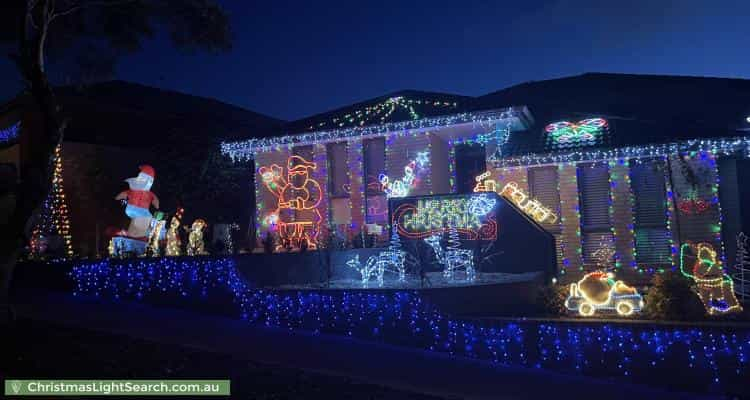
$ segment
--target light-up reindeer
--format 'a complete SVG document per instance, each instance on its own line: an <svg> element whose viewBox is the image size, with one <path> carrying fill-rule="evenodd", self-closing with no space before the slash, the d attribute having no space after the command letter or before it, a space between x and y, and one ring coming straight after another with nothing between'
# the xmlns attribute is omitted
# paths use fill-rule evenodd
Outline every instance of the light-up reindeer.
<svg viewBox="0 0 750 400"><path fill-rule="evenodd" d="M356 270L360 273L362 285L367 287L371 278L375 277L379 287L383 287L384 275L386 271L397 273L399 277L397 281L401 282L405 281L405 270L406 252L399 250L389 250L382 251L376 255L370 256L364 265L359 262L359 254L347 262L348 266Z"/></svg>
<svg viewBox="0 0 750 400"><path fill-rule="evenodd" d="M372 256L363 266L359 260L359 256L358 253L355 257L348 261L347 265L360 273L361 281L363 287L367 287L371 278L375 278L379 286L383 287L383 281L385 269L385 265L383 263L371 262Z"/></svg>
<svg viewBox="0 0 750 400"><path fill-rule="evenodd" d="M473 253L471 250L459 249L443 249L440 243L441 239L440 235L433 235L423 239L427 244L433 248L439 263L443 265L443 276L447 279L453 279L456 271L464 269L466 273L466 280L470 281L474 280L476 276L473 259Z"/></svg>
<svg viewBox="0 0 750 400"><path fill-rule="evenodd" d="M299 156L294 155L289 158L287 164L287 178L283 178L283 168L275 164L268 167L260 167L259 171L264 185L278 200L277 209L271 214L276 216L281 238L290 239L294 244L299 244L302 240L306 241L309 249L316 249L322 218L318 206L322 199L322 191L320 185L308 175L317 168L315 163L310 162Z"/></svg>
<svg viewBox="0 0 750 400"><path fill-rule="evenodd" d="M363 286L367 286L372 276L376 278L379 286L383 286L384 275L386 271L398 274L398 282L404 282L406 277L406 252L400 249L401 245L398 236L397 230L395 229L391 244L387 250L384 250L375 255L369 257L364 266L362 266L357 255L346 264L355 269L360 273Z"/></svg>

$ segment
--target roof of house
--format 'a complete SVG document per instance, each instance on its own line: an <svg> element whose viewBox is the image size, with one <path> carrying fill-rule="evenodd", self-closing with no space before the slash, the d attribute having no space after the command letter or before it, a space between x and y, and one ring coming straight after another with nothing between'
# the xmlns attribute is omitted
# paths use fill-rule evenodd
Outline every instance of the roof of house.
<svg viewBox="0 0 750 400"><path fill-rule="evenodd" d="M413 125L419 121L458 115L475 115L487 110L524 110L534 116L523 120L529 130L512 134L504 149L504 155L518 155L569 150L550 147L549 136L544 128L550 123L564 121L574 123L596 117L607 119L608 128L599 141L584 148L613 148L672 142L691 139L741 136L750 132L750 80L700 77L587 73L565 78L528 82L477 97L409 90L396 92L293 121L287 122L214 100L121 81L104 82L80 88L70 87L60 88L58 94L71 118L66 138L75 141L126 146L146 146L167 137L182 136L193 141L216 143L345 130L375 129Z"/></svg>
<svg viewBox="0 0 750 400"><path fill-rule="evenodd" d="M358 127L388 123L399 122L443 115L455 114L466 111L468 104L473 98L453 94L408 90L404 90L380 96L290 122L284 125L284 133L291 134L315 131Z"/></svg>
<svg viewBox="0 0 750 400"><path fill-rule="evenodd" d="M728 137L745 135L750 128L750 124L746 119L750 114L750 80L700 77L589 73L558 79L523 83L473 99L472 109L494 108L504 104L526 104L538 124L525 134L512 135L504 149L508 156L551 151L545 128L548 124L560 121L577 122L589 118L600 117L607 120L609 128L604 139L595 148L612 148L674 142L691 139Z"/></svg>
<svg viewBox="0 0 750 400"><path fill-rule="evenodd" d="M175 137L181 137L194 143L217 143L227 140L235 140L256 135L270 135L279 131L284 121L215 100L123 81L110 81L81 87L68 86L58 88L55 93L63 106L63 113L70 119L64 136L67 141L113 145L123 147L148 147L154 144L171 140ZM4 106L3 109L13 109L26 100L25 96L21 95Z"/></svg>
<svg viewBox="0 0 750 400"><path fill-rule="evenodd" d="M415 131L453 126L458 124L481 125L486 129L501 121L514 130L527 129L532 123L528 109L524 106L514 107L506 106L492 109L472 110L474 98L452 94L409 90L404 90L384 95L284 124L279 134L271 136L253 136L240 141L228 141L222 144L222 151L234 158L247 158L260 151L266 151L281 145L300 145L315 142L339 140L352 137L380 136L389 132Z"/></svg>
<svg viewBox="0 0 750 400"><path fill-rule="evenodd" d="M284 124L279 136L290 135L285 143L294 143L294 136L303 137L311 132L327 133L336 129L367 127L371 130L391 124L458 113L471 114L487 110L524 109L534 117L524 119L528 126L527 132L514 132L503 148L503 155L508 156L569 152L577 148L574 143L561 146L554 145L546 128L549 124L565 121L575 130L597 118L605 119L606 125L597 139L582 144L577 147L584 150L597 149L602 150L654 144L664 144L696 139L705 139L743 136L750 131L750 80L719 78L598 73L587 73L581 75L541 81L528 82L477 97L460 96L452 94L411 91L396 92ZM267 136L259 141L254 137L244 143L265 143Z"/></svg>

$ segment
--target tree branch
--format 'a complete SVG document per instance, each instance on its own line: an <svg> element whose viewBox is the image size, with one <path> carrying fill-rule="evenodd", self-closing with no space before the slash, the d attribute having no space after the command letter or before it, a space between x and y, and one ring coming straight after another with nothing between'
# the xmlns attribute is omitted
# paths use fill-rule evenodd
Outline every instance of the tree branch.
<svg viewBox="0 0 750 400"><path fill-rule="evenodd" d="M92 7L107 7L130 3L138 1L139 0L112 0L108 1L91 1L70 6L69 8L63 11L53 13L50 20L53 20L59 17L68 15L82 9Z"/></svg>

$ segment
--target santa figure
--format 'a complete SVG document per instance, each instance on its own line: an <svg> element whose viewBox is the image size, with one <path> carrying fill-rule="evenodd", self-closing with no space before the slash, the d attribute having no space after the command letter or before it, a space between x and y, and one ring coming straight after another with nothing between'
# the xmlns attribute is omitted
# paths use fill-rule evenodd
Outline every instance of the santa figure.
<svg viewBox="0 0 750 400"><path fill-rule="evenodd" d="M153 184L155 176L155 171L151 166L147 165L139 166L140 172L137 177L131 178L125 180L129 185L129 189L118 194L115 198L117 200L127 200L127 205L125 211L126 215L131 219L127 232L127 237L138 239L147 239L147 234L152 218L150 206L159 209L159 201L156 195L149 190Z"/></svg>
<svg viewBox="0 0 750 400"><path fill-rule="evenodd" d="M290 240L296 247L304 240L309 249L315 249L322 219L320 212L317 208L322 199L322 191L320 185L310 177L310 172L316 169L316 163L308 161L299 156L294 155L288 159L286 180L282 175L283 168L275 164L270 167L261 167L259 171L265 185L272 194L278 198L277 209L272 213L273 219L278 225L281 238Z"/></svg>

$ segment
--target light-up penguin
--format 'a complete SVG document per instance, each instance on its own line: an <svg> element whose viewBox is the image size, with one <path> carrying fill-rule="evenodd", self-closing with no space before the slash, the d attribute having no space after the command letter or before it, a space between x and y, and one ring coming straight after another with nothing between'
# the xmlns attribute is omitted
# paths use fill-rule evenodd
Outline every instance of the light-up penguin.
<svg viewBox="0 0 750 400"><path fill-rule="evenodd" d="M317 207L322 199L322 191L320 185L314 180L310 178L310 171L317 168L316 164L308 161L297 155L289 157L287 165L287 177L286 181L281 175L283 169L275 164L270 167L260 167L259 171L264 184L273 195L279 198L277 209L272 213L277 215L279 231L283 238L290 239L295 246L305 240L309 249L316 248L322 217Z"/></svg>
<svg viewBox="0 0 750 400"><path fill-rule="evenodd" d="M127 230L127 236L136 239L146 239L148 235L148 231L152 218L150 206L159 209L159 198L149 190L153 184L155 176L155 171L150 165L140 165L140 172L137 177L125 179L129 186L129 189L118 194L115 198L117 200L127 200L127 205L125 211L126 215L132 220Z"/></svg>

